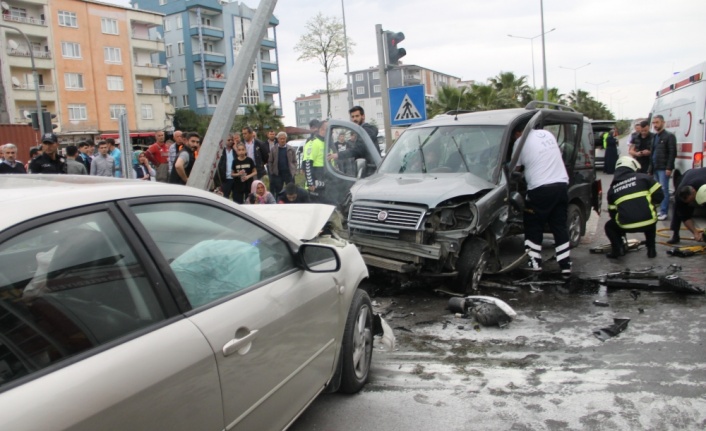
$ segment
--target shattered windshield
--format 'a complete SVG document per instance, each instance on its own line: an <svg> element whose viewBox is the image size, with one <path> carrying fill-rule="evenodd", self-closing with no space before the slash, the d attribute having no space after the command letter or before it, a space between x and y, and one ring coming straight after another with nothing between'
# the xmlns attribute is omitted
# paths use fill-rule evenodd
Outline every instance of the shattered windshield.
<svg viewBox="0 0 706 431"><path fill-rule="evenodd" d="M380 167L378 172L399 174L410 173L458 173L469 172L487 181L492 181L494 174L500 163L500 153L502 145L503 126L443 126L414 129L405 131L394 145Z"/></svg>

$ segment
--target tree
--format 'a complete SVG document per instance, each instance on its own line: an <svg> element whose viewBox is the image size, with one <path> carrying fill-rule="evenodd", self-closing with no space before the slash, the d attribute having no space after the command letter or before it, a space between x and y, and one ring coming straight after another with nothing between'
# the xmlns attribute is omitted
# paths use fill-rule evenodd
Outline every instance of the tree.
<svg viewBox="0 0 706 431"><path fill-rule="evenodd" d="M532 90L526 82L527 78L526 76L517 77L513 72L501 72L495 77L489 78L490 84L494 87L498 94L499 99L505 99L505 103L511 104L507 107L520 107L526 105L532 98Z"/></svg>
<svg viewBox="0 0 706 431"><path fill-rule="evenodd" d="M429 103L427 109L428 118L432 118L435 116L446 112L458 110L469 110L472 108L468 104L467 91L469 87L457 87L445 85L442 85L437 92L436 98Z"/></svg>
<svg viewBox="0 0 706 431"><path fill-rule="evenodd" d="M568 96L569 106L582 113L589 118L594 119L604 119L611 120L615 119L614 114L603 103L596 100L585 91L579 89L579 90L570 92Z"/></svg>
<svg viewBox="0 0 706 431"><path fill-rule="evenodd" d="M234 131L240 132L244 126L251 126L256 132L259 139L263 140L267 139L266 135L269 130L280 131L285 127L277 114L275 109L272 104L265 102L260 102L254 105L246 105L244 115L236 116L235 120L233 124Z"/></svg>
<svg viewBox="0 0 706 431"><path fill-rule="evenodd" d="M173 123L176 130L180 130L184 132L197 132L200 136L204 137L210 123L211 117L204 115L200 115L188 109L178 109L174 116Z"/></svg>
<svg viewBox="0 0 706 431"><path fill-rule="evenodd" d="M565 99L563 94L559 93L558 88L552 87L547 89L548 96L547 101L551 103L561 104L566 105L567 103ZM540 101L544 101L544 92L542 88L534 90L534 100Z"/></svg>
<svg viewBox="0 0 706 431"><path fill-rule="evenodd" d="M300 38L294 49L296 52L300 53L298 60L306 61L315 60L321 64L322 68L321 71L325 74L328 108L327 117L331 117L330 74L333 69L340 66L340 62L343 58L346 50L346 46L343 29L343 22L334 16L325 16L320 12L305 24L305 32ZM348 52L353 53L352 48L356 44L348 37Z"/></svg>

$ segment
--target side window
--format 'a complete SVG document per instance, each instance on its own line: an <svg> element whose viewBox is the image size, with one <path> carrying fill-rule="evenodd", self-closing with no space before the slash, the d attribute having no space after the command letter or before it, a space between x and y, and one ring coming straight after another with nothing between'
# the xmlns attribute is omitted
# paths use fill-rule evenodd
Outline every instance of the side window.
<svg viewBox="0 0 706 431"><path fill-rule="evenodd" d="M354 178L358 178L367 176L370 170L368 165L371 161L365 144L355 131L345 127L334 127L329 130L329 142L331 143L327 149L327 154L334 153L338 154L338 158L327 162L337 173ZM371 169L374 171L374 163Z"/></svg>
<svg viewBox="0 0 706 431"><path fill-rule="evenodd" d="M0 244L0 381L1 385L41 369L164 319L164 313L152 289L144 269L107 213L98 212L43 225Z"/></svg>
<svg viewBox="0 0 706 431"><path fill-rule="evenodd" d="M133 210L169 263L192 306L197 307L227 296L295 268L293 257L287 244L267 231L246 220L221 209L193 202L176 202L133 206Z"/></svg>
<svg viewBox="0 0 706 431"><path fill-rule="evenodd" d="M580 168L589 168L593 166L594 162L594 153L593 149L594 141L591 125L587 123L583 123L581 142L575 162L575 167Z"/></svg>
<svg viewBox="0 0 706 431"><path fill-rule="evenodd" d="M578 126L575 124L553 124L551 125L544 125L544 129L551 132L555 137L562 153L562 158L567 169L572 166L571 162L578 143L579 142L577 134Z"/></svg>

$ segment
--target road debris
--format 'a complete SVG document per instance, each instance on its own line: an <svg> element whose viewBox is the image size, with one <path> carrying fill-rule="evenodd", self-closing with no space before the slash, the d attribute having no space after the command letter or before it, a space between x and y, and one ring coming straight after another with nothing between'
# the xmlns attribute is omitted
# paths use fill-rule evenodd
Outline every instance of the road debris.
<svg viewBox="0 0 706 431"><path fill-rule="evenodd" d="M627 328L630 319L622 318L614 318L614 324L608 327L597 329L593 331L593 335L601 341L605 341L610 338L616 336L622 332Z"/></svg>
<svg viewBox="0 0 706 431"><path fill-rule="evenodd" d="M447 309L453 313L472 316L477 322L484 326L497 326L504 327L518 315L511 306L500 299L488 296L469 296L462 298L454 297L449 299Z"/></svg>

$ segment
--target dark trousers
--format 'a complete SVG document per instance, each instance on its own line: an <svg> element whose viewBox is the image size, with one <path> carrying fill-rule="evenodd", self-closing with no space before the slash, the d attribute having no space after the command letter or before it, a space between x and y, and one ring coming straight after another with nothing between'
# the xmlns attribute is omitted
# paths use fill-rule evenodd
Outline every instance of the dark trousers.
<svg viewBox="0 0 706 431"><path fill-rule="evenodd" d="M650 225L645 227L632 229L626 229L622 228L611 218L606 223L604 229L614 251L618 251L623 243L623 238L626 233L636 233L643 232L645 235L645 242L648 250L655 249L656 243L656 223Z"/></svg>
<svg viewBox="0 0 706 431"><path fill-rule="evenodd" d="M564 183L558 183L542 186L528 191L525 206L524 219L525 239L525 246L533 262L541 267L541 249L544 227L547 223L554 237L557 261L562 268L570 267L569 246L569 236L567 223L568 211L568 185Z"/></svg>
<svg viewBox="0 0 706 431"><path fill-rule="evenodd" d="M232 179L227 179L222 183L221 188L223 195L226 199L232 199L231 195L233 191L234 184L234 180L231 178Z"/></svg>
<svg viewBox="0 0 706 431"><path fill-rule="evenodd" d="M281 175L272 175L274 174L269 175L270 181L270 191L274 196L278 196L282 191L285 185L293 181L292 176L289 172L286 172Z"/></svg>
<svg viewBox="0 0 706 431"><path fill-rule="evenodd" d="M693 215L694 207L690 206L679 199L678 196L675 196L675 202L673 216L670 222L670 228L675 236L679 236L682 222L691 219Z"/></svg>

